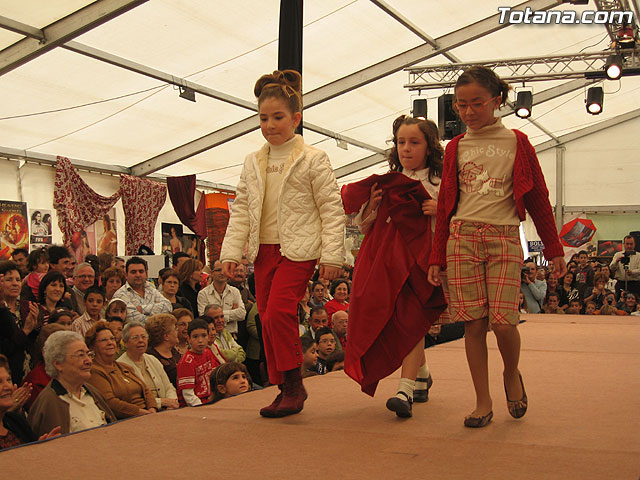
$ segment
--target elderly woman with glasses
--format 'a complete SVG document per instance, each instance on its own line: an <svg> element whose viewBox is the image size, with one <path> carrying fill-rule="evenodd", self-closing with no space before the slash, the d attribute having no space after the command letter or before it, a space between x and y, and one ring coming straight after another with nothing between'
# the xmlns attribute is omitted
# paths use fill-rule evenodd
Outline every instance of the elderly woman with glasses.
<svg viewBox="0 0 640 480"><path fill-rule="evenodd" d="M119 350L114 335L106 321L99 321L85 334L85 341L87 345L94 353L94 361L91 367L91 374L89 383L98 389L102 394L118 419L154 413L158 410L155 397L147 387L143 380L137 376L130 366L115 361L115 357Z"/></svg>
<svg viewBox="0 0 640 480"><path fill-rule="evenodd" d="M79 431L113 422L117 419L102 394L93 386L86 382L90 380L92 362L89 351L81 335L76 332L66 331L56 331L47 338L44 344L43 353L46 372L52 379L39 395L31 407L28 419L32 429L36 435L42 435L50 431L60 425L62 434Z"/></svg>
<svg viewBox="0 0 640 480"><path fill-rule="evenodd" d="M176 389L169 379L165 371L161 362L155 357L147 353L149 336L143 324L136 321L131 321L125 325L122 334L123 341L126 348L126 352L118 358L118 363L124 364L128 366L143 380L147 387L156 396L156 405L157 409L166 408L173 409L179 407L177 396Z"/></svg>

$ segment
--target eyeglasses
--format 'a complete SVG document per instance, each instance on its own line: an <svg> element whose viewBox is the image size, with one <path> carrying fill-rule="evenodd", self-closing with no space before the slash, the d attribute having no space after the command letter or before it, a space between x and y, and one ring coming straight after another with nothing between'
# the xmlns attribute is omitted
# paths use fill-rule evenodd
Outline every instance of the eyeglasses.
<svg viewBox="0 0 640 480"><path fill-rule="evenodd" d="M473 102L469 103L459 102L454 102L454 106L455 110L459 112L462 111L466 111L469 107L475 112L479 111L487 105L491 101L499 97L492 97L484 102Z"/></svg>
<svg viewBox="0 0 640 480"><path fill-rule="evenodd" d="M99 343L115 342L115 340L116 340L114 336L110 336L112 337L103 338L98 340L95 341Z"/></svg>
<svg viewBox="0 0 640 480"><path fill-rule="evenodd" d="M318 342L318 343L327 344L334 344L336 343L335 339L323 339Z"/></svg>
<svg viewBox="0 0 640 480"><path fill-rule="evenodd" d="M86 358L92 359L96 356L95 355L93 351L88 351L84 352L79 352L75 354L69 354L69 357L75 360L83 360Z"/></svg>
<svg viewBox="0 0 640 480"><path fill-rule="evenodd" d="M138 335L130 336L129 339L130 340L135 342L141 339L143 340L147 340L148 339L148 335L146 334L140 334L142 335Z"/></svg>
<svg viewBox="0 0 640 480"><path fill-rule="evenodd" d="M86 279L84 278L89 279L93 279L96 277L93 275L78 275L77 278Z"/></svg>

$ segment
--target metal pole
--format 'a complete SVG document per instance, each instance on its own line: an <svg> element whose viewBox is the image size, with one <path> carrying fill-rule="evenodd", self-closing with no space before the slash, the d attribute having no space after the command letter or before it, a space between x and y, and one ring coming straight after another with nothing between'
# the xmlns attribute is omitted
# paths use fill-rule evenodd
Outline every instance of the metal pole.
<svg viewBox="0 0 640 480"><path fill-rule="evenodd" d="M566 148L564 145L559 145L555 147L556 153L556 189L555 212L556 226L559 233L562 228L564 221L563 222L564 206L564 163Z"/></svg>

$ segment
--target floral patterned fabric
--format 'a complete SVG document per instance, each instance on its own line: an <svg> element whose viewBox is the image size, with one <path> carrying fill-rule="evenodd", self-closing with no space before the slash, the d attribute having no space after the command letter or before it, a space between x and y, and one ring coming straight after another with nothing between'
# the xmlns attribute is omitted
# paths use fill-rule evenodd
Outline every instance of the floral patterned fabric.
<svg viewBox="0 0 640 480"><path fill-rule="evenodd" d="M127 175L120 175L120 188L125 216L125 255L135 255L142 244L152 249L154 248L154 229L159 212L166 200L167 190L166 185L150 180Z"/></svg>
<svg viewBox="0 0 640 480"><path fill-rule="evenodd" d="M105 197L98 194L86 184L78 174L68 158L58 156L57 158L54 194L54 207L57 213L58 223L63 235L64 246L71 247L72 234L84 229L104 216L120 198L120 190L109 197Z"/></svg>

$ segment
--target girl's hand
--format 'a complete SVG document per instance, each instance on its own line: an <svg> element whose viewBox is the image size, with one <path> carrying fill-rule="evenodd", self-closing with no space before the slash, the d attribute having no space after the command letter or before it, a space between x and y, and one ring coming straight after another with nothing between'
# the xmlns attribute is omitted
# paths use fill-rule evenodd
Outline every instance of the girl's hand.
<svg viewBox="0 0 640 480"><path fill-rule="evenodd" d="M234 277L235 271L237 264L234 262L224 262L222 265L222 272L230 279Z"/></svg>
<svg viewBox="0 0 640 480"><path fill-rule="evenodd" d="M437 201L432 199L428 199L430 200L425 200L422 204L422 210L424 215L435 216L437 211Z"/></svg>
<svg viewBox="0 0 640 480"><path fill-rule="evenodd" d="M441 281L440 275L441 267L438 265L431 265L428 270L428 282L434 286L440 286L442 282Z"/></svg>
<svg viewBox="0 0 640 480"><path fill-rule="evenodd" d="M341 272L341 268L330 266L324 265L320 265L319 272L319 278L330 280L337 279Z"/></svg>
<svg viewBox="0 0 640 480"><path fill-rule="evenodd" d="M37 304L33 302L29 302L29 312L25 320L24 325L22 329L25 334L28 335L36 328L38 320L38 313L39 313Z"/></svg>
<svg viewBox="0 0 640 480"><path fill-rule="evenodd" d="M43 440L59 436L61 433L61 428L62 427L58 426L52 429L49 433L44 434L37 439L39 440Z"/></svg>
<svg viewBox="0 0 640 480"><path fill-rule="evenodd" d="M378 208L381 202L382 196L382 189L376 189L378 184L374 183L370 190L370 199L368 203L363 212L362 217L363 220L367 218L370 214Z"/></svg>
<svg viewBox="0 0 640 480"><path fill-rule="evenodd" d="M553 257L552 262L554 266L554 272L558 277L559 278L563 277L567 272L567 268L566 263L563 257L561 257L563 256Z"/></svg>

